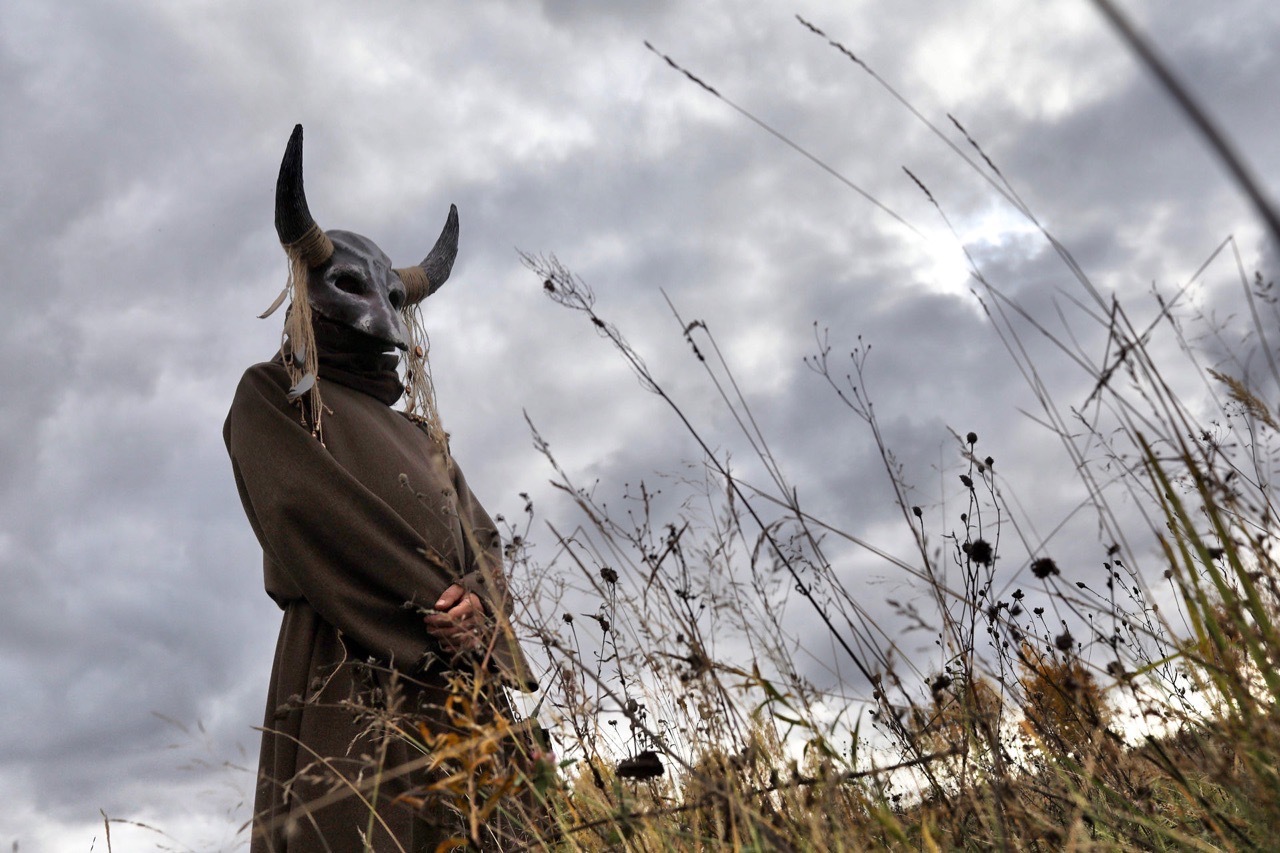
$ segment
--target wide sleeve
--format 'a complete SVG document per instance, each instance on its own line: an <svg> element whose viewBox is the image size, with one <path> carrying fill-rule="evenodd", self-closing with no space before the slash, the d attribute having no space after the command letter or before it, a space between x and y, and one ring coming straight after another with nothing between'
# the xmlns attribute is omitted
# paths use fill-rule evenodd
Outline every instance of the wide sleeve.
<svg viewBox="0 0 1280 853"><path fill-rule="evenodd" d="M436 647L422 624L421 610L430 608L452 580L447 570L424 559L425 540L412 526L341 466L300 420L298 410L290 405L270 366L261 365L245 372L223 430L241 500L266 557L284 572L316 612L368 652L404 667L414 666Z"/></svg>
<svg viewBox="0 0 1280 853"><path fill-rule="evenodd" d="M520 646L511 619L513 603L503 565L502 539L496 525L470 490L460 469L453 465L453 481L466 553L466 565L472 569L456 581L480 597L494 621L494 630L487 647L486 653L492 666L504 676L508 683L520 690L531 691L537 689L538 683Z"/></svg>
<svg viewBox="0 0 1280 853"><path fill-rule="evenodd" d="M457 508L465 549L464 563L470 570L456 581L480 597L490 612L501 612L509 616L513 611L503 567L501 536L495 524L471 491L460 469L453 465L453 485L458 502Z"/></svg>

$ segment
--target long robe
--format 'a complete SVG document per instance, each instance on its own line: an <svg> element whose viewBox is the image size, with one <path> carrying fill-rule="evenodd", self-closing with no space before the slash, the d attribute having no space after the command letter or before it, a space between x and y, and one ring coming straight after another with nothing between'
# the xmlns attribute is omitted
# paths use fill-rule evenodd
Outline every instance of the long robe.
<svg viewBox="0 0 1280 853"><path fill-rule="evenodd" d="M314 801L344 786L337 775L357 782L373 775L375 763L388 771L422 756L405 738L376 734L369 717L388 705L424 720L438 719L449 692L449 675L467 667L450 660L427 631L422 618L448 586L457 582L481 596L491 614L511 613L501 566L500 536L447 452L420 427L341 373L350 388L321 374L323 445L286 397L291 381L280 362L252 366L241 379L223 431L244 510L263 549L265 590L284 611L267 700L256 797L253 853L363 850L362 834L372 825L372 850L430 850L450 832L443 817L390 801L424 781L420 773L387 779L378 786L377 820L358 796L343 796L317 810ZM486 658L488 669L523 690L535 684L518 646L500 632Z"/></svg>

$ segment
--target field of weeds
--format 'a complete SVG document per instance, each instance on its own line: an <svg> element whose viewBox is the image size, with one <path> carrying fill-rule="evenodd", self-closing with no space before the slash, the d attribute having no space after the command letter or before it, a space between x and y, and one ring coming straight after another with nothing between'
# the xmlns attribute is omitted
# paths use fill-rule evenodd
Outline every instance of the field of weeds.
<svg viewBox="0 0 1280 853"><path fill-rule="evenodd" d="M524 256L549 299L583 317L667 409L667 428L684 431L703 452L657 486L639 482L608 498L572 477L532 423L534 441L577 514L544 521L530 503L523 518L505 519L510 572L521 586L519 634L549 668L524 711L477 723L462 689L450 731L432 732L381 713L372 722L387 736L413 739L439 781L404 803L444 808L457 822L456 848L545 850L1234 850L1273 849L1279 824L1280 570L1275 557L1280 404L1280 299L1266 271L1247 270L1229 237L1208 260L1236 264L1235 310L1227 321L1202 316L1183 288L1153 291L1146 304L1127 305L1102 295L1064 246L1041 228L1077 289L1070 295L1088 327L1059 328L1008 298L971 257L974 294L1040 407L1028 415L1046 427L1046 453L1065 453L1076 479L1061 486L1076 493L1102 568L1086 579L1061 556L1079 546L1032 524L1000 466L1000 436L981 436L955 424L946 488L962 488L962 506L922 498L887 444L875 406L875 342L817 325L808 365L856 427L872 435L902 524L894 548L867 541L856 520L811 513L773 447L787 438L765 435L707 323L673 313L673 328L755 458L732 461L667 392L612 318L600 314L589 285L553 256ZM1087 399L1056 400L1026 342L1031 334L1089 376ZM953 119L971 148L953 150L1032 223L1037 220L979 146ZM851 553L910 592L873 607L865 584L846 570ZM820 657L834 677L819 683L797 659ZM1274 216L1241 168L1237 174L1274 227ZM528 549L536 531L548 530L554 548ZM379 766L374 756L369 785L398 770ZM1230 156L1212 125L1203 126L1210 143ZM668 61L717 98L715 88Z"/></svg>
<svg viewBox="0 0 1280 853"><path fill-rule="evenodd" d="M611 504L567 474L535 429L535 441L581 514L564 528L549 524L559 546L551 560L529 565L521 529L510 529L516 576L536 579L529 629L553 668L537 712L552 734L535 752L534 809L517 844L534 849L935 850L1268 849L1280 820L1276 701L1280 694L1280 576L1275 558L1280 305L1269 275L1246 269L1230 238L1206 262L1234 257L1237 280L1231 321L1206 318L1185 296L1191 282L1132 307L1102 296L1064 247L1042 230L1079 288L1075 296L1091 328L1055 329L1008 298L972 263L973 292L1041 406L1034 413L1073 464L1082 515L1090 517L1104 573L1083 581L1054 558L1069 546L1030 525L988 448L1000 440L956 430L948 469L963 487L964 505L943 519L916 498L881 430L874 404L872 342L831 343L836 333L818 326L808 365L876 444L913 553L903 558L860 538L855 520L810 515L773 451L707 325L672 313L694 360L757 458L733 465L652 376L619 327L597 312L591 288L553 257L525 257L550 299L583 315L702 449L703 457L664 487L681 495L661 502L641 483ZM1027 335L1038 335L1090 376L1093 390L1085 400L1054 400L1026 346ZM865 587L839 566L851 550L880 561L883 573L910 580L890 625L871 611ZM1279 239L1275 216L1223 139L1153 56L1145 56L1240 180ZM802 676L796 654L817 644L826 649L844 690ZM1036 221L978 144L956 122L998 193ZM901 643L904 631L932 638L943 664L925 667ZM559 602L596 602L586 615Z"/></svg>

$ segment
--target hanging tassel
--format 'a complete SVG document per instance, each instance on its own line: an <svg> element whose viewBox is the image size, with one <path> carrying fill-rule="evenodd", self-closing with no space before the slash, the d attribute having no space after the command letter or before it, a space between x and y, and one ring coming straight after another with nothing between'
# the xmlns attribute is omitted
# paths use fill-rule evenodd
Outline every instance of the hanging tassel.
<svg viewBox="0 0 1280 853"><path fill-rule="evenodd" d="M404 412L424 429L431 438L447 451L446 435L439 419L429 361L429 340L421 320L421 314L416 304L408 304L401 312L408 330L407 351L404 357L406 367L405 380Z"/></svg>
<svg viewBox="0 0 1280 853"><path fill-rule="evenodd" d="M301 253L291 250L288 252L289 262L289 278L285 289L291 300L284 326L281 350L291 386L288 398L302 407L304 418L314 436L323 443L322 424L323 405L320 394L320 384L316 380L318 373L318 352L315 341L311 307L307 293L309 268Z"/></svg>

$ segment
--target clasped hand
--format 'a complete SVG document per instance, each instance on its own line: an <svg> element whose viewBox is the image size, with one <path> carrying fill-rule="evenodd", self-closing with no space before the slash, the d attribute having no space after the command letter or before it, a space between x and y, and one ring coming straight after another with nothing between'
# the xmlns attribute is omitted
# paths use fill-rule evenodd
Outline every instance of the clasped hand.
<svg viewBox="0 0 1280 853"><path fill-rule="evenodd" d="M439 642L445 651L455 654L479 650L482 644L487 617L483 604L479 597L458 584L453 584L445 590L434 606L435 612L423 617L428 631Z"/></svg>

